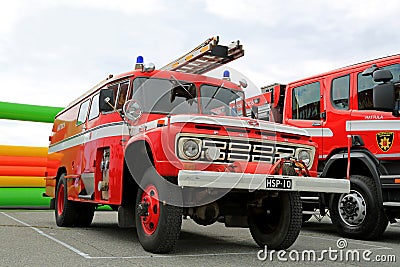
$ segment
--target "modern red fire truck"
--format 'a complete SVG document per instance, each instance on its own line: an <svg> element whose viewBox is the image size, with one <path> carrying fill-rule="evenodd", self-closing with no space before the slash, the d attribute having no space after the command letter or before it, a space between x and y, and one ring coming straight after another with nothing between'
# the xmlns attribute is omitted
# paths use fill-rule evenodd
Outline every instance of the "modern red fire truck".
<svg viewBox="0 0 400 267"><path fill-rule="evenodd" d="M118 226L123 227L136 227L139 241L145 250L155 253L167 253L173 249L179 236L183 216L188 217L200 225L210 225L217 221L222 222L228 227L249 227L256 244L273 249L285 249L295 241L300 231L302 211L299 191L343 193L349 192L350 184L345 180L312 178L317 174L317 152L315 146L306 131L298 128L265 122L241 116L245 113L243 88L246 84L244 80L238 85L226 79L218 79L200 75L242 56L244 51L238 40L225 47L218 44L218 37L209 39L184 56L159 70L155 70L154 64L144 64L140 56L134 70L117 76L110 76L70 104L56 116L50 139L49 154L56 154L60 161L58 166L47 170L46 195L52 197L55 205L55 218L58 226L90 226L97 205L109 205L118 211Z"/></svg>
<svg viewBox="0 0 400 267"><path fill-rule="evenodd" d="M331 219L341 234L350 237L364 239L374 239L380 237L387 227L388 221L395 222L400 216L400 125L399 117L400 93L399 77L400 73L400 54L353 65L290 83L286 85L276 84L262 88L263 94L246 100L248 107L253 109L253 113L257 113L259 119L272 121L286 125L299 127L307 131L318 145L319 153L318 170L320 177L336 177L340 179L348 176L348 161L350 161L349 175L351 182L351 192L329 197L321 193L319 197L303 194L304 221L308 219L314 209L319 209L324 215L325 207L329 207Z"/></svg>

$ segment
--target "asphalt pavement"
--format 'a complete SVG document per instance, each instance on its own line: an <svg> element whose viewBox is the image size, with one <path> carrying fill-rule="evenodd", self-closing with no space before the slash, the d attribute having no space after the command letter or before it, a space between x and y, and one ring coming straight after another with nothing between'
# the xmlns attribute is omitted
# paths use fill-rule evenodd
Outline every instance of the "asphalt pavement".
<svg viewBox="0 0 400 267"><path fill-rule="evenodd" d="M191 220L184 220L181 234L174 252L166 255L157 255L145 252L138 241L135 229L120 229L117 225L117 213L110 211L98 211L90 228L61 228L56 226L54 218L54 211L48 210L43 211L33 210L0 210L0 266L273 266L307 266L311 265L322 266L397 266L400 261L400 224L393 224L389 226L382 239L377 241L366 241L342 239L337 234L329 219L325 218L320 222L314 218L304 224L299 237L293 246L285 251L270 251L266 253L256 245L251 236L248 229L228 228L219 223L206 227L197 225Z"/></svg>

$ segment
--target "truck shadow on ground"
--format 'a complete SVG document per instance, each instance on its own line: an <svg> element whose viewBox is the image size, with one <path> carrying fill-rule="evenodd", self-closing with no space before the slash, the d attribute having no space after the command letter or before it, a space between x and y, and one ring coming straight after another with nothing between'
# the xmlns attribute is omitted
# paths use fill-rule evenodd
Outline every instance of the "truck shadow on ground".
<svg viewBox="0 0 400 267"><path fill-rule="evenodd" d="M190 230L182 229L179 239L177 242L174 254L208 254L231 253L256 253L259 249L259 248L249 235L243 235L243 231L240 232L240 236L237 236L238 232L233 229L223 233L216 233L216 230L210 228L210 232L208 233L206 228L200 226L194 225L190 226ZM102 239L107 240L114 240L121 245L131 246L133 250L140 249L140 244L137 237L136 228L119 228L117 224L109 222L105 223L99 222L95 222L88 228L83 228L86 230L97 236L102 236Z"/></svg>

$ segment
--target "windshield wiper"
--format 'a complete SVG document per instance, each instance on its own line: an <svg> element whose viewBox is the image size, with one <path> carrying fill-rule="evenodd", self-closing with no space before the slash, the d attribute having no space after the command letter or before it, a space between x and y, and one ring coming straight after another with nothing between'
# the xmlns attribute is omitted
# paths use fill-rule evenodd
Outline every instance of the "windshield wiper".
<svg viewBox="0 0 400 267"><path fill-rule="evenodd" d="M207 108L210 103L214 98L222 87L223 87L224 83L223 83L219 86L218 86L216 90L207 103L204 108L205 109Z"/></svg>

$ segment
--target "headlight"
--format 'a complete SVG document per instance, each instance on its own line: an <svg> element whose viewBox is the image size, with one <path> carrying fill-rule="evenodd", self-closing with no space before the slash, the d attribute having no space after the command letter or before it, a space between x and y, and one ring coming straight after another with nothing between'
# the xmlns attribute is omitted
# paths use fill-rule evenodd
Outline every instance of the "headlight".
<svg viewBox="0 0 400 267"><path fill-rule="evenodd" d="M309 167L311 160L311 156L310 151L306 150L299 150L298 154L297 159L303 161L306 166Z"/></svg>
<svg viewBox="0 0 400 267"><path fill-rule="evenodd" d="M193 160L199 158L201 150L201 141L200 139L192 138L181 138L178 145L181 158Z"/></svg>

